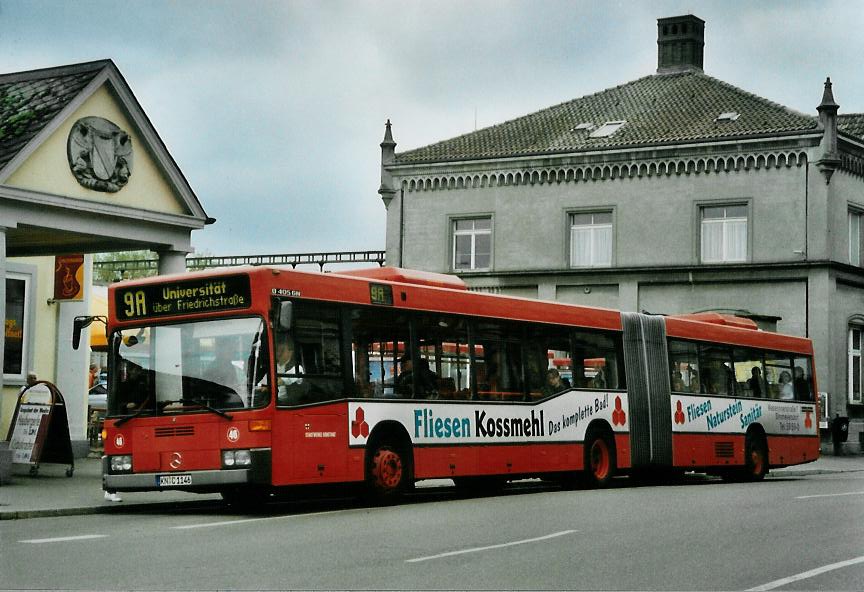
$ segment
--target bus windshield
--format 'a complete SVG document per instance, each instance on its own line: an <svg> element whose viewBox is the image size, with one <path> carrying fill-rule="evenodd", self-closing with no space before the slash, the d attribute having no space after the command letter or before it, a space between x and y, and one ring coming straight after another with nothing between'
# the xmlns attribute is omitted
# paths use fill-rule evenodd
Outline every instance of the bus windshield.
<svg viewBox="0 0 864 592"><path fill-rule="evenodd" d="M269 365L263 319L257 318L222 318L213 320L165 325L151 325L116 331L111 338L113 352L109 393L109 414L117 416L167 414L262 407L269 403L269 389L264 387Z"/></svg>

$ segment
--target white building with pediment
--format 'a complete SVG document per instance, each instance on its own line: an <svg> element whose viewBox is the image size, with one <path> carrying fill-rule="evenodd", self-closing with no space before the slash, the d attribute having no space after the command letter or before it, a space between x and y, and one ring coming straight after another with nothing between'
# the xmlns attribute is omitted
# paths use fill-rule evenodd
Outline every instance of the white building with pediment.
<svg viewBox="0 0 864 592"><path fill-rule="evenodd" d="M0 437L4 438L13 414L18 392L29 371L56 384L66 399L71 436L77 452L86 451L87 375L89 356L86 346L75 352L71 344L73 317L89 314L90 253L126 250L148 249L158 253L160 272L185 272L185 255L191 251L191 232L212 222L113 61L106 60L67 66L0 75L0 312L5 320L5 330L0 336L3 373L0 382ZM69 284L81 284L83 300L55 299L55 256L85 254L84 264L67 276Z"/></svg>

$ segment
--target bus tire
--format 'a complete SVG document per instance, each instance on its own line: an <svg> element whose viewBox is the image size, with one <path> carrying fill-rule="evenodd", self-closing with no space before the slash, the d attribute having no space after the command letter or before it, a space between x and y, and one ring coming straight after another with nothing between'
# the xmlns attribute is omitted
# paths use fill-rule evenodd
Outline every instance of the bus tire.
<svg viewBox="0 0 864 592"><path fill-rule="evenodd" d="M402 449L387 442L383 442L372 449L369 459L367 470L367 497L373 502L379 504L391 504L397 502L404 494L412 480L411 475L410 462Z"/></svg>
<svg viewBox="0 0 864 592"><path fill-rule="evenodd" d="M584 449L584 464L585 482L588 488L603 488L609 485L616 472L615 444L610 435L598 430L590 430L586 437Z"/></svg>
<svg viewBox="0 0 864 592"><path fill-rule="evenodd" d="M745 443L745 465L742 476L745 481L753 482L762 480L768 472L769 468L767 445L763 436L756 433L751 432L746 436Z"/></svg>

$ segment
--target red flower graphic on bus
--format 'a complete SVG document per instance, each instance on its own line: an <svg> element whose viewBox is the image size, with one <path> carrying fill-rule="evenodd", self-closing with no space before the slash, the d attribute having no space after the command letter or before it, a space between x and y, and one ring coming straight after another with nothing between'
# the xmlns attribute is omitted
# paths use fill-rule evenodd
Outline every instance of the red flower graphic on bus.
<svg viewBox="0 0 864 592"><path fill-rule="evenodd" d="M620 397L615 397L615 408L612 414L612 419L613 425L619 425L624 426L626 422L626 414L622 407L622 402Z"/></svg>
<svg viewBox="0 0 864 592"><path fill-rule="evenodd" d="M811 413L813 413L809 410L807 410L806 413L804 424L806 428L810 429L812 426L813 421L812 423Z"/></svg>
<svg viewBox="0 0 864 592"><path fill-rule="evenodd" d="M357 438L361 436L368 437L369 433L369 428L368 424L365 420L365 413L362 407L358 407L355 414L355 418L351 424L351 432L353 437Z"/></svg>
<svg viewBox="0 0 864 592"><path fill-rule="evenodd" d="M676 405L676 411L674 415L674 419L676 424L685 424L685 416L683 412L682 406L682 402L679 400Z"/></svg>

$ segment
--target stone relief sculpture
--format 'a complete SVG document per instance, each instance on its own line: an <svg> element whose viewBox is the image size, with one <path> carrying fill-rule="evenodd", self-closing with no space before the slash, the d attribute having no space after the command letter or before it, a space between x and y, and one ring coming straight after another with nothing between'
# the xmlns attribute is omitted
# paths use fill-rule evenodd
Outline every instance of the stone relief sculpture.
<svg viewBox="0 0 864 592"><path fill-rule="evenodd" d="M133 154L131 137L112 122L104 118L92 116L77 120L69 133L67 145L67 153L71 171L82 186L97 191L114 193L123 188L127 183L132 171Z"/></svg>

